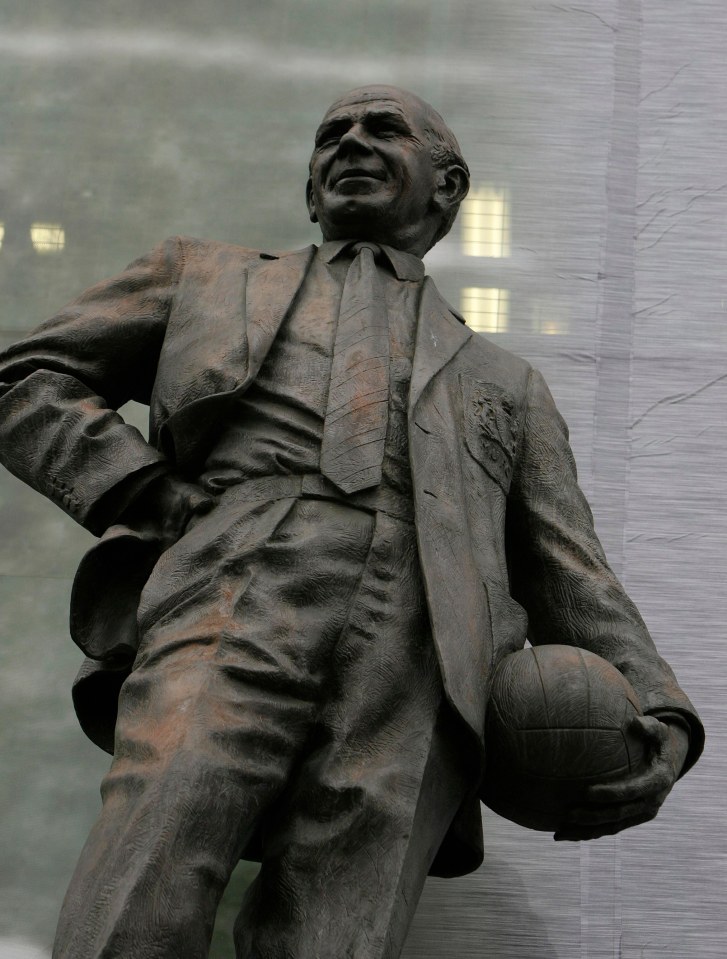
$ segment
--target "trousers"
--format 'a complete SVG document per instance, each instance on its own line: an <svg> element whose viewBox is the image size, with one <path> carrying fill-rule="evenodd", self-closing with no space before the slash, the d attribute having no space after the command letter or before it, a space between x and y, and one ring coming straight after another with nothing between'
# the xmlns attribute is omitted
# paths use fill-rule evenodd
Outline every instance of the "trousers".
<svg viewBox="0 0 727 959"><path fill-rule="evenodd" d="M53 959L206 959L217 906L231 873L254 834L262 844L262 866L244 901L233 933L237 959L391 959L399 954L429 867L468 787L454 718L445 704L420 575L414 526L400 518L327 499L288 496L271 501L242 498L233 488L160 559L143 591L139 613L140 646L134 669L121 690L113 763L101 786L102 809L81 855L62 908Z"/></svg>

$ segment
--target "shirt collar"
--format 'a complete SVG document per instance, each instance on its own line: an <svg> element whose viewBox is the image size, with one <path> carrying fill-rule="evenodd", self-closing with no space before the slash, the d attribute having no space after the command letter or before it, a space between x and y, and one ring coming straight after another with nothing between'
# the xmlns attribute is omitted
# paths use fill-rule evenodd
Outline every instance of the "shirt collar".
<svg viewBox="0 0 727 959"><path fill-rule="evenodd" d="M413 255L379 243L378 245L387 258L394 272L399 280L421 281L425 274L425 266L419 258ZM327 241L321 244L318 251L318 256L326 263L330 263L338 257L346 247L356 240L343 240Z"/></svg>

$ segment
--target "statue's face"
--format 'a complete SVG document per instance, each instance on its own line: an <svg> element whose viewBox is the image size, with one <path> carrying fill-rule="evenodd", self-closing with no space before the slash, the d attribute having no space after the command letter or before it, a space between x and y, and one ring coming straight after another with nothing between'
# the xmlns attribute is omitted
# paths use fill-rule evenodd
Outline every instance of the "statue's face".
<svg viewBox="0 0 727 959"><path fill-rule="evenodd" d="M378 92L357 91L331 107L317 131L308 186L308 202L311 219L319 221L324 239L354 238L375 240L423 254L438 214L433 205L436 180L430 142L424 130L422 112L417 101L385 90Z"/></svg>

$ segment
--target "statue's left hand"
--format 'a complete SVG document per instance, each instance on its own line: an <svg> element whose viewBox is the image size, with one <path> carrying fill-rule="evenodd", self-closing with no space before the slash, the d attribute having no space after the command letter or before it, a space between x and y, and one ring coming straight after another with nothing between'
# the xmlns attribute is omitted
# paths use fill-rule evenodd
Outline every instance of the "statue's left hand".
<svg viewBox="0 0 727 959"><path fill-rule="evenodd" d="M166 549L178 540L183 533L192 516L208 512L214 506L214 499L198 486L171 474L167 474L158 478L143 491L124 513L120 520L135 529L150 528L158 540L162 550Z"/></svg>
<svg viewBox="0 0 727 959"><path fill-rule="evenodd" d="M570 811L567 821L554 836L555 841L566 840L576 841L592 839L614 834L624 829L649 821L655 817L682 769L689 747L689 734L678 722L662 722L652 715L634 718L632 731L644 739L647 764L645 768L622 779L589 787L584 804Z"/></svg>

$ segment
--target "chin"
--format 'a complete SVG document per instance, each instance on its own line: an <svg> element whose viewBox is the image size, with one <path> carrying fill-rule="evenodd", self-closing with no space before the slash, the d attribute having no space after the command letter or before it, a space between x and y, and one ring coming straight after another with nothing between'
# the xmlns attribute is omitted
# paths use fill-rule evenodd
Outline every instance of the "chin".
<svg viewBox="0 0 727 959"><path fill-rule="evenodd" d="M365 239L378 239L385 243L386 236L392 234L391 226L392 212L387 204L372 201L372 197L345 197L328 207L325 217L319 217L322 231L330 239L353 237Z"/></svg>

